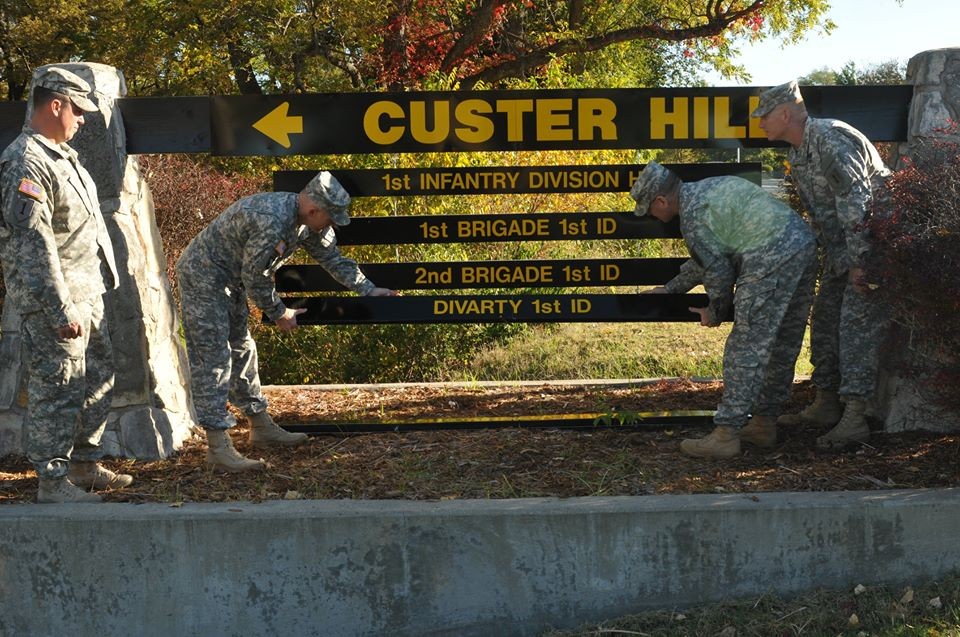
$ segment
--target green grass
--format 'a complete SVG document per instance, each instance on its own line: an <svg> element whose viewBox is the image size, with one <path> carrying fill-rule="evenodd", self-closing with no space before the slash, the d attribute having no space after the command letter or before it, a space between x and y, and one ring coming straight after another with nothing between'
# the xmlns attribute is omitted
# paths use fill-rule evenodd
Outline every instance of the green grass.
<svg viewBox="0 0 960 637"><path fill-rule="evenodd" d="M863 590L821 590L796 598L785 600L772 595L682 610L647 612L615 619L569 631L550 631L544 637L648 636L653 637L838 637L960 637L960 574L912 587L891 587L863 585Z"/></svg>
<svg viewBox="0 0 960 637"><path fill-rule="evenodd" d="M730 324L708 329L693 323L658 324L654 323L571 323L535 326L499 344L486 347L463 366L449 368L450 380L535 380L612 378L690 377L694 376L721 377L723 344L731 328ZM798 360L797 373L803 375L810 374L808 339Z"/></svg>

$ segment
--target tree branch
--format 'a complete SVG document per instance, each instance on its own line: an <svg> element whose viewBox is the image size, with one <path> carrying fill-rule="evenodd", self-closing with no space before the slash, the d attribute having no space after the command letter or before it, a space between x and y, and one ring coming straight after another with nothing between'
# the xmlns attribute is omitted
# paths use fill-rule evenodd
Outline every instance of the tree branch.
<svg viewBox="0 0 960 637"><path fill-rule="evenodd" d="M530 70L539 68L547 64L551 59L575 53L586 53L603 49L614 44L638 40L654 40L676 42L719 35L731 24L753 13L762 8L763 0L755 0L743 9L726 13L720 8L720 0L710 0L707 7L707 22L698 26L670 29L666 29L655 23L625 28L582 39L564 39L539 49L528 52L460 79L460 89L468 90L480 82L491 84L513 77L521 77Z"/></svg>
<svg viewBox="0 0 960 637"><path fill-rule="evenodd" d="M460 62L462 57L483 38L490 29L492 25L496 8L506 4L507 0L480 0L476 6L474 11L465 28L445 56L440 65L439 70L447 74Z"/></svg>
<svg viewBox="0 0 960 637"><path fill-rule="evenodd" d="M241 94L263 94L263 89L257 81L253 70L250 64L250 55L242 48L232 42L227 42L227 49L230 62L234 75L235 82Z"/></svg>

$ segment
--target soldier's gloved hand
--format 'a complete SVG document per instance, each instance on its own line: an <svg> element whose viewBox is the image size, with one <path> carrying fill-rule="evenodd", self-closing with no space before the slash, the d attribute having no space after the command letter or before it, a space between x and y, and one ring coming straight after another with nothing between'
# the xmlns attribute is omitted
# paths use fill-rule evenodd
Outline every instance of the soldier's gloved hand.
<svg viewBox="0 0 960 637"><path fill-rule="evenodd" d="M389 289L385 288L375 287L367 296L400 296L400 293L394 290Z"/></svg>
<svg viewBox="0 0 960 637"><path fill-rule="evenodd" d="M83 335L82 325L76 322L72 322L64 326L57 328L57 334L60 339L74 339Z"/></svg>
<svg viewBox="0 0 960 637"><path fill-rule="evenodd" d="M292 330L298 326L296 317L307 312L307 308L296 309L290 308L286 308L283 315L276 320L275 325L282 331L288 331Z"/></svg>

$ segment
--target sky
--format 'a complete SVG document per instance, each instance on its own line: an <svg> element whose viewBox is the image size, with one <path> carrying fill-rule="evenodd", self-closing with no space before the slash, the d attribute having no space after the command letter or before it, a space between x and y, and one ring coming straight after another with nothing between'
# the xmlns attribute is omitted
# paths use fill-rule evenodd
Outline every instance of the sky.
<svg viewBox="0 0 960 637"><path fill-rule="evenodd" d="M741 55L735 61L745 66L752 76L750 86L769 86L779 84L823 67L839 71L849 60L863 68L893 59L904 62L917 53L932 49L960 47L960 0L904 0L899 4L894 0L833 0L829 16L837 26L829 36L815 33L800 43L782 48L781 42L771 40L753 46L743 45ZM741 81L721 79L717 74L706 77L710 86L743 85Z"/></svg>

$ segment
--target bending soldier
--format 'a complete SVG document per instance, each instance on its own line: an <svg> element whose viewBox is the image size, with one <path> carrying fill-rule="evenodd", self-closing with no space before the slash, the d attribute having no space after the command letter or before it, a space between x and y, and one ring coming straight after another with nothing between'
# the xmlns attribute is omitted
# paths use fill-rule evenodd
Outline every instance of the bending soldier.
<svg viewBox="0 0 960 637"><path fill-rule="evenodd" d="M253 446L302 444L307 435L290 433L277 426L269 415L259 381L256 346L248 330L247 296L282 331L296 328L298 315L307 310L286 308L277 293L272 275L300 245L340 283L361 295L383 296L396 295L396 291L376 287L362 274L355 261L343 256L337 247L334 228L349 224L349 195L328 171L317 174L300 193L278 192L253 194L232 204L191 241L176 264L181 293L182 315L191 372L191 387L198 420L208 439L207 465L228 472L262 469L262 463L244 457L236 451L227 432L236 422L227 409L227 398L247 415L251 423L249 440Z"/></svg>
<svg viewBox="0 0 960 637"><path fill-rule="evenodd" d="M733 308L734 324L723 351L723 396L714 418L715 428L706 438L682 440L681 450L690 456L726 458L740 454L742 441L769 448L776 442L776 421L789 394L812 299L816 272L815 239L801 216L751 182L735 176L713 177L686 185L676 174L655 162L649 162L634 184L629 195L636 201L635 215L650 215L667 224L679 215L682 234L692 258L684 264L678 277L651 292L684 293L702 282L710 299L707 308L689 308L700 316L701 326L717 327Z"/></svg>

